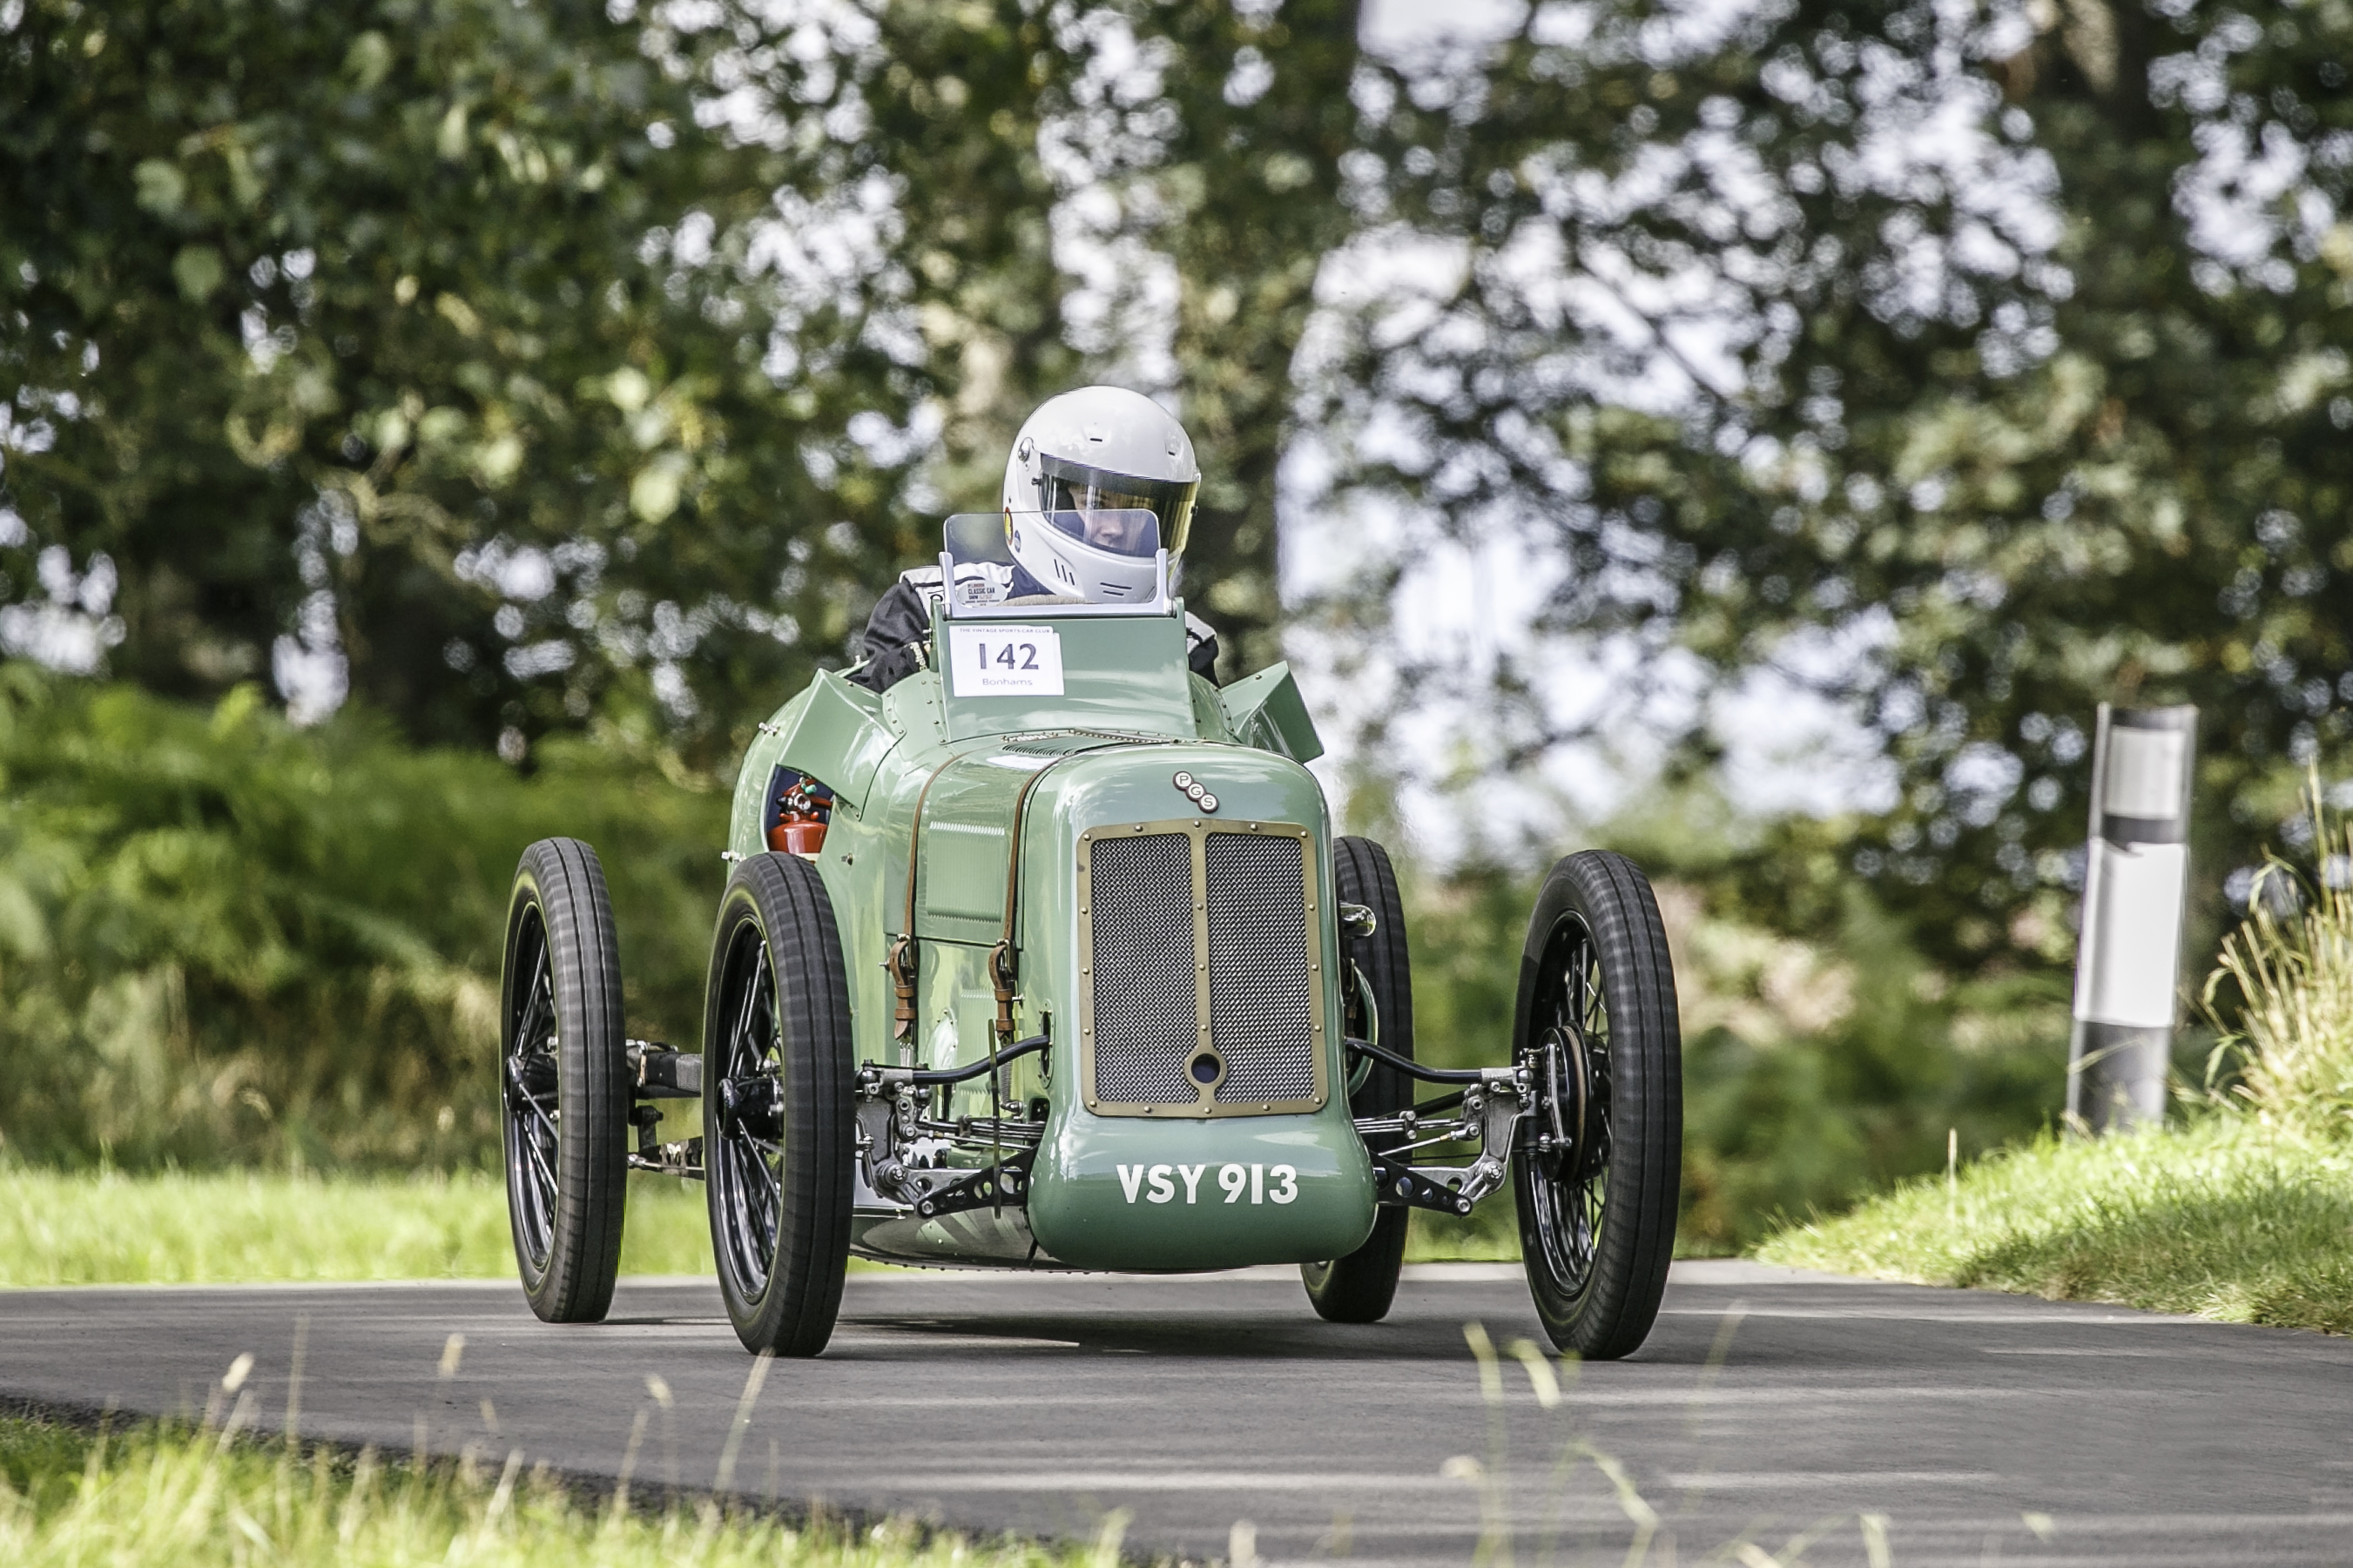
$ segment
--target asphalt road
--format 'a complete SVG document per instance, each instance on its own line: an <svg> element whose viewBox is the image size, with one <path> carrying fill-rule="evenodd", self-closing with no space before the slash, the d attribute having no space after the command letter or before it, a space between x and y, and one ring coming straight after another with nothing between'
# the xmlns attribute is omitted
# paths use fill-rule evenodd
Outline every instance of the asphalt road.
<svg viewBox="0 0 2353 1568"><path fill-rule="evenodd" d="M1243 1521L1268 1562L1468 1563L1484 1530L1510 1532L1517 1561L1622 1561L1634 1526L1590 1451L1616 1462L1685 1563L1749 1540L1772 1553L1810 1531L1810 1563L1870 1563L1862 1514L1883 1515L1895 1563L2346 1563L2353 1553L2353 1342L1990 1294L1856 1283L1742 1264L1680 1264L1659 1327L1637 1358L1585 1367L1547 1411L1522 1364L1504 1354L1491 1405L1463 1332L1475 1321L1499 1347L1539 1334L1515 1268L1448 1265L1412 1271L1388 1323L1363 1329L1321 1324L1287 1269L1174 1280L893 1272L853 1276L839 1331L822 1359L774 1364L740 1441L733 1484L743 1493L866 1510L902 1510L979 1531L1092 1536L1110 1510L1126 1510L1132 1552L1225 1558ZM0 1397L143 1412L200 1411L241 1352L257 1358L246 1388L265 1427L282 1424L299 1334L302 1432L405 1452L417 1439L499 1464L512 1449L576 1473L712 1484L751 1370L706 1282L627 1281L607 1325L541 1326L511 1283L0 1291ZM454 1373L441 1373L451 1335L464 1336Z"/></svg>

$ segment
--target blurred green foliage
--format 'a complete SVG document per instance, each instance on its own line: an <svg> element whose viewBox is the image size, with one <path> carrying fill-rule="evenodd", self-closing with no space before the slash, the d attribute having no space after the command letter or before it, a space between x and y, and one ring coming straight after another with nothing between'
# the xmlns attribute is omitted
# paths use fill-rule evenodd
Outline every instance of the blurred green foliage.
<svg viewBox="0 0 2353 1568"><path fill-rule="evenodd" d="M12 1068L0 1087L0 1151L25 1163L463 1169L494 1163L498 939L516 854L528 840L558 832L586 838L600 851L621 927L630 1033L694 1042L726 804L720 792L586 743L548 745L533 777L475 753L415 748L357 709L311 730L295 730L246 687L207 710L137 690L43 675L20 661L0 666L0 1017ZM1775 1218L1834 1206L1893 1179L1938 1167L1950 1127L1974 1152L2044 1123L2063 1083L2064 995L2023 974L1947 984L1895 921L1852 889L1814 941L1771 933L1737 907L1704 908L1712 840L1688 834L1659 883L1678 967L1686 1049L1686 1249L1732 1251L1763 1235ZM1433 876L1406 868L1419 1051L1439 1064L1490 1063L1507 1053L1518 958L1535 875L1488 866ZM1507 1207L1435 1238L1439 1252L1510 1250Z"/></svg>
<svg viewBox="0 0 2353 1568"><path fill-rule="evenodd" d="M1355 0L880 4L807 17L749 6L384 0L342 8L206 0L127 10L27 0L0 24L0 377L12 394L0 484L0 637L29 647L72 623L84 663L203 700L287 660L348 658L351 689L421 741L516 746L605 720L645 722L699 766L731 753L757 694L835 659L888 571L929 555L928 518L987 496L1011 426L1045 394L1097 374L1163 391L1194 427L1207 467L1191 594L1226 629L1230 674L1274 655L1277 466L1293 455L1318 509L1364 496L1415 526L1366 531L1325 612L1359 651L1383 648L1420 557L1504 533L1549 573L1537 630L1640 650L1627 691L1774 668L1830 691L1887 743L1901 790L1823 844L1947 966L2063 948L2094 702L2196 700L2208 714L2200 861L2238 865L2292 808L2295 765L2345 742L2348 539L2353 109L2343 66L2353 11L2338 4L2216 11L2101 0L1977 16L1928 4L1805 0L1675 29L1635 0L1527 9L1500 38L1401 58L1364 48ZM1535 769L1629 712L1562 712L1547 668L1505 656L1490 670L1415 669L1381 715L1449 702L1494 741L1480 776ZM1672 761L1713 763L1703 725Z"/></svg>
<svg viewBox="0 0 2353 1568"><path fill-rule="evenodd" d="M1122 325L1089 329L1065 311L1080 279L1056 243L1054 208L1082 183L1111 197L1103 241L1173 245L1182 276L1181 403L1210 465L1193 564L1237 659L1274 658L1274 473L1287 425L1287 366L1311 311L1318 258L1346 227L1333 197L1354 118L1345 89L1356 57L1354 0L1295 0L1280 23L1219 5L877 5L806 19L732 5L643 10L597 0L379 0L347 7L193 0L128 11L28 0L0 17L0 378L14 402L0 432L0 642L206 701L239 681L346 666L349 690L420 742L520 747L602 721L648 722L698 766L731 753L755 698L839 662L890 574L934 555L941 511L991 501L1014 426L1042 397L1096 374L1138 381ZM1237 61L1255 61L1274 85L1244 105L1219 90ZM1113 84L1125 58L1157 77Z"/></svg>
<svg viewBox="0 0 2353 1568"><path fill-rule="evenodd" d="M2347 92L2353 8L2341 4L2196 6L2146 0L1986 7L1801 0L1682 24L1638 0L1529 9L1505 37L1364 94L1371 127L1351 169L1383 252L1424 246L1454 264L1437 286L1363 292L1338 317L1310 421L1332 446L1335 500L1408 504L1415 523L1326 606L1342 638L1380 648L1391 616L1413 619L1413 565L1470 546L1549 574L1529 648L1469 669L1447 645L1399 658L1403 688L1376 715L1451 705L1463 714L1476 788L1517 769L1536 787L1562 749L1688 722L1676 764L1701 773L1718 761L1695 689L1731 689L1762 668L1834 699L1885 745L1898 789L1884 813L1849 822L1828 846L1947 967L2063 953L2088 795L2087 736L2095 703L2198 703L2203 715L2194 892L2208 937L2222 923L2221 878L2285 822L2305 762L2342 766L2353 737L2353 93ZM1609 647L1614 700L1565 702L1557 667L1593 661Z"/></svg>
<svg viewBox="0 0 2353 1568"><path fill-rule="evenodd" d="M696 106L723 34L615 20L602 0L383 0L331 7L211 0L119 8L27 0L0 26L0 384L16 402L5 455L0 595L103 612L108 668L157 691L208 699L294 655L347 657L351 690L421 742L476 745L649 711L690 743L710 725L713 700L805 678L812 658L837 656L883 571L873 543L899 485L847 431L851 417L903 418L906 389L869 329L881 278L859 268L792 268L790 223L856 200L832 144L748 141L701 123ZM69 576L105 564L102 583L65 586L37 558L54 547Z"/></svg>
<svg viewBox="0 0 2353 1568"><path fill-rule="evenodd" d="M314 730L294 731L247 686L206 711L119 686L51 679L14 661L0 665L0 1029L9 1069L0 1083L0 1150L38 1163L278 1163L447 1166L478 1163L495 1147L499 944L516 856L527 841L558 832L588 838L602 853L626 948L631 1033L687 1041L698 1031L708 923L720 880L725 800L586 748L555 752L531 780L481 754L409 748L382 721L350 711Z"/></svg>

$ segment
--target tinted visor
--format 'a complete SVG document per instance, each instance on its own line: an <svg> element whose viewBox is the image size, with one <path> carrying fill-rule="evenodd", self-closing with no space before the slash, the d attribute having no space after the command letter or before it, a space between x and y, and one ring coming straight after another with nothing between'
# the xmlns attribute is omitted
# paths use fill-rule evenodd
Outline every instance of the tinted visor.
<svg viewBox="0 0 2353 1568"><path fill-rule="evenodd" d="M1159 548L1160 534L1156 518L1150 510L1123 505L1118 508L1097 508L1090 510L1057 510L1041 514L1043 522L1059 531L1097 550L1149 560Z"/></svg>
<svg viewBox="0 0 2353 1568"><path fill-rule="evenodd" d="M1198 480L1173 481L1141 479L1049 458L1042 462L1045 482L1043 510L1057 519L1069 512L1146 511L1157 518L1159 541L1138 551L1089 538L1089 543L1127 553L1147 553L1164 545L1172 555L1181 554L1187 541Z"/></svg>

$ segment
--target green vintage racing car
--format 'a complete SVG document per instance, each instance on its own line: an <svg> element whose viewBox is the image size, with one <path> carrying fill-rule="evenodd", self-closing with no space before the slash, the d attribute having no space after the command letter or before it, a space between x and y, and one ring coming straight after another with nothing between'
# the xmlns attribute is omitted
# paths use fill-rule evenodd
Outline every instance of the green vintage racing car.
<svg viewBox="0 0 2353 1568"><path fill-rule="evenodd" d="M1679 1025L1667 944L1648 880L1622 856L1589 849L1559 860L1543 881L1523 952L1508 1060L1478 1069L1434 1069L1416 1060L1405 924L1388 855L1371 839L1336 836L1311 762L1322 748L1288 668L1280 664L1219 689L1187 669L1186 620L1161 552L1157 592L1131 605L1051 598L960 604L955 584L1006 560L1002 515L950 518L924 668L879 695L826 671L761 725L736 782L698 1054L625 1036L618 941L597 856L578 839L543 839L522 855L506 927L502 990L502 1120L512 1228L522 1285L547 1321L601 1320L614 1293L629 1169L703 1179L722 1294L742 1342L755 1352L815 1355L829 1339L851 1256L918 1266L1170 1273L1297 1263L1314 1310L1335 1322L1377 1321L1393 1302L1412 1208L1461 1215L1510 1186L1535 1308L1556 1345L1595 1358L1631 1352L1654 1321L1673 1245L1681 1137ZM663 1103L700 1099L702 1135L661 1141Z"/></svg>

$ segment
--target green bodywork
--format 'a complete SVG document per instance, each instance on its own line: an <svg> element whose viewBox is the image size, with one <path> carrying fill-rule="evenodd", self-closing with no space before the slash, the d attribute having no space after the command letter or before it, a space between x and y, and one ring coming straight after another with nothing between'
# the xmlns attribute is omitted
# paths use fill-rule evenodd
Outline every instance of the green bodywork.
<svg viewBox="0 0 2353 1568"><path fill-rule="evenodd" d="M1340 986L1330 963L1314 966L1323 1063L1315 1102L1304 1109L1171 1108L1098 1113L1084 1103L1079 1044L1088 939L1082 912L1087 836L1176 827L1205 816L1171 781L1185 770L1216 792L1215 828L1304 839L1312 955L1338 954L1329 817L1319 785L1304 766L1321 749L1288 668L1278 665L1220 691L1187 671L1183 615L1075 615L1041 605L1022 618L1060 637L1063 695L956 697L944 678L949 622L934 624L930 666L878 696L827 672L774 714L746 754L735 789L729 855L761 854L779 767L828 785L836 800L818 865L844 946L858 1063L944 1068L985 1058L998 1043L989 954L1006 934L1008 876L1019 859L1010 947L1018 964L1015 1037L1049 1036L1054 1046L1004 1070L1008 1100L1046 1110L1025 1207L969 1210L926 1221L859 1184L857 1250L891 1260L1143 1271L1188 1271L1336 1258L1361 1245L1375 1220L1374 1173L1347 1109ZM910 1039L896 1039L889 951L905 925L911 865L916 879L914 1019ZM986 1077L955 1088L948 1114L987 1118L991 1099ZM964 1147L952 1162L987 1166L990 1152ZM921 842L909 850L921 799Z"/></svg>

